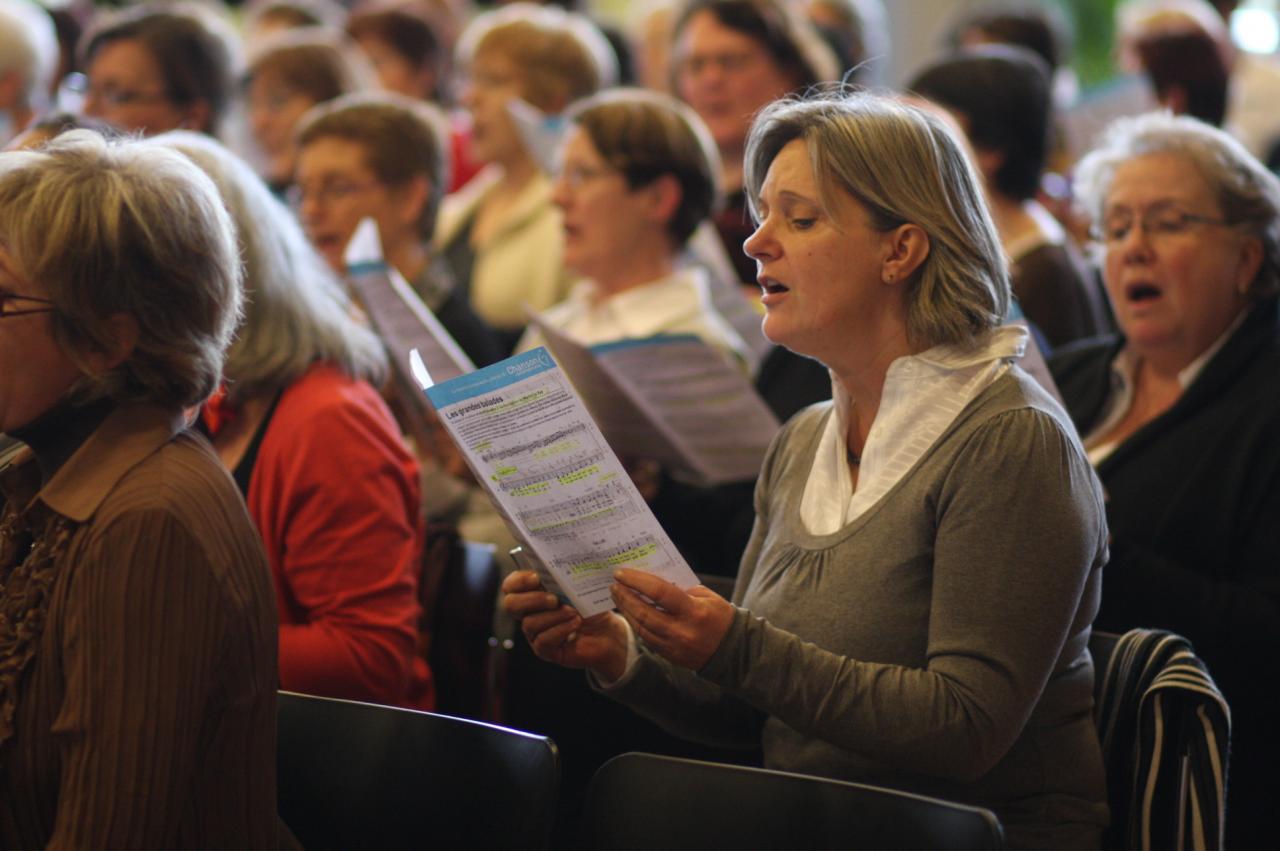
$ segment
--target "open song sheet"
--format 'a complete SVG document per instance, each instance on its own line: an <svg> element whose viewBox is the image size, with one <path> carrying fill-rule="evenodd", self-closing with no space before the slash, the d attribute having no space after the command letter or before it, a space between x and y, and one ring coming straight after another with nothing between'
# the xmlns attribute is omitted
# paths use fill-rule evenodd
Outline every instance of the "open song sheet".
<svg viewBox="0 0 1280 851"><path fill-rule="evenodd" d="M752 480L758 475L764 456L780 424L742 372L721 353L693 335L662 335L583 347L535 316L531 322L571 379L614 450L624 457L654 460L703 484L713 485Z"/></svg>
<svg viewBox="0 0 1280 851"><path fill-rule="evenodd" d="M546 349L541 347L469 374L436 384L420 361L415 373L442 421L464 453L477 478L550 573L571 604L585 617L614 608L609 591L614 569L625 566L655 573L680 587L691 588L699 582L654 517L563 372Z"/></svg>

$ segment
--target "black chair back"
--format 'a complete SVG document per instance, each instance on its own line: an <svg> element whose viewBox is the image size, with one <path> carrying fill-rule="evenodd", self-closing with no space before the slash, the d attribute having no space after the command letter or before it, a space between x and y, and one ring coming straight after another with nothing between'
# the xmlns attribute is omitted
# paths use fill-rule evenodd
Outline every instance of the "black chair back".
<svg viewBox="0 0 1280 851"><path fill-rule="evenodd" d="M728 848L773 849L880 848L904 851L995 851L1003 846L1003 831L996 816L987 810L878 787L768 770L634 753L613 758L596 772L588 792L583 832L584 848L623 851Z"/></svg>
<svg viewBox="0 0 1280 851"><path fill-rule="evenodd" d="M331 849L546 849L549 845L559 783L558 753L552 740L466 719L369 704L280 692L278 715L278 808L283 821L308 851Z"/></svg>

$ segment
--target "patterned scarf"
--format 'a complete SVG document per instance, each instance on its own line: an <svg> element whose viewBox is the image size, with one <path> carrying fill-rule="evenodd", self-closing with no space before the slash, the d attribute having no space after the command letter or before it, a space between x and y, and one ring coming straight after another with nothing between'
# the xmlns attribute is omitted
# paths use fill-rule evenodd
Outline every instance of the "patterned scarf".
<svg viewBox="0 0 1280 851"><path fill-rule="evenodd" d="M34 657L43 631L57 569L68 549L77 524L36 502L23 511L10 500L0 515L0 748L13 735L15 713L18 705L20 679Z"/></svg>

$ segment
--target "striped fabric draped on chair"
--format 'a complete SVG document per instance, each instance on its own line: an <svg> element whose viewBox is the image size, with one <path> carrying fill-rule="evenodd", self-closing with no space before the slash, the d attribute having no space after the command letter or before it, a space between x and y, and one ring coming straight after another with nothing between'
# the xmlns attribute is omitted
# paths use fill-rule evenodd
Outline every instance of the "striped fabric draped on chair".
<svg viewBox="0 0 1280 851"><path fill-rule="evenodd" d="M1203 663L1195 654L1189 641L1178 634L1160 630L1134 629L1119 638L1104 666L1099 659L1095 713L1107 771L1112 822L1105 848L1150 851L1215 851L1222 847L1225 811L1225 790L1229 756L1230 710Z"/></svg>

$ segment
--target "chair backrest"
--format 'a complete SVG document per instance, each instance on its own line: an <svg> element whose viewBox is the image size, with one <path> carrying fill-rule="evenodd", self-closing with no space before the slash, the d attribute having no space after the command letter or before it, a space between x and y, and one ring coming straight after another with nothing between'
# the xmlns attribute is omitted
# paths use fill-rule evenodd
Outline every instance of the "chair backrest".
<svg viewBox="0 0 1280 851"><path fill-rule="evenodd" d="M390 707L280 692L278 715L278 805L281 818L308 851L362 848L393 849L428 848L541 849L548 848L559 785L558 753L552 740L475 721Z"/></svg>
<svg viewBox="0 0 1280 851"><path fill-rule="evenodd" d="M443 713L482 720L500 720L495 702L502 685L494 681L499 673L494 663L494 620L501 577L494 546L463 541L452 529L439 529L433 534L429 533L420 598L424 614L424 630L430 637L427 658L433 674L438 710Z"/></svg>
<svg viewBox="0 0 1280 851"><path fill-rule="evenodd" d="M776 849L827 848L892 848L901 851L984 851L1003 847L1003 833L998 820L990 811L883 788L768 770L630 752L608 761L591 779L583 822L583 847L613 851L727 848Z"/></svg>
<svg viewBox="0 0 1280 851"><path fill-rule="evenodd" d="M1095 716L1106 766L1111 825L1104 839L1105 849L1204 849L1211 851L1222 847L1225 818L1225 791L1229 756L1230 714L1228 705L1188 641L1175 633L1159 630L1136 629L1119 636L1096 632L1089 643L1095 662Z"/></svg>

